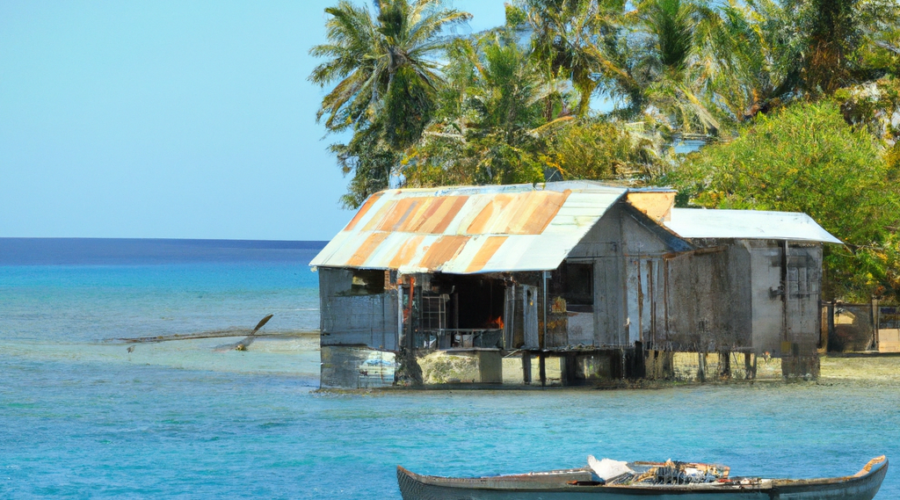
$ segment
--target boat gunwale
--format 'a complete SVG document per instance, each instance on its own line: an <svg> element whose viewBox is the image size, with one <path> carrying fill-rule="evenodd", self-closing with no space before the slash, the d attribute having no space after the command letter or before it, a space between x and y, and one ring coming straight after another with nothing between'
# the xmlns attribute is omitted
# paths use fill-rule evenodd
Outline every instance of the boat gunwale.
<svg viewBox="0 0 900 500"><path fill-rule="evenodd" d="M889 465L889 462L885 455L881 455L872 459L859 471L855 475L829 478L797 479L771 479L772 487L780 491L784 491L796 487L808 487L829 486L841 484L852 484L869 480L883 471L885 475Z"/></svg>
<svg viewBox="0 0 900 500"><path fill-rule="evenodd" d="M509 475L463 478L423 475L412 472L398 465L397 470L398 476L402 474L415 481L424 485L460 489L530 492L570 492L574 490L585 491L604 489L624 493L646 494L663 491L674 494L689 493L715 493L747 491L785 491L797 488L807 488L816 489L838 485L849 485L870 480L888 467L888 459L883 455L872 459L855 475L824 478L794 479L745 478L758 481L748 484L740 484L741 477L733 478L733 482L723 483L700 483L680 485L579 485L575 484L555 485L545 488L534 488L533 481L521 480L529 478L540 479L544 476L571 474L591 471L588 467ZM506 482L520 482L522 488L512 488L505 486L485 484L492 480ZM652 462L641 462L645 464Z"/></svg>

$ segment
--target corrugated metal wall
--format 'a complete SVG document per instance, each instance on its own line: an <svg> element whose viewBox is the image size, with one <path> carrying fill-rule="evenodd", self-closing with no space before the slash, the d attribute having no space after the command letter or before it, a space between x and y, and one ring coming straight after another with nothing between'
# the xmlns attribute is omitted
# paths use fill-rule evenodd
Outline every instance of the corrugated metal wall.
<svg viewBox="0 0 900 500"><path fill-rule="evenodd" d="M352 293L353 271L344 269L319 268L320 296L320 327L322 334L321 345L367 346L384 350L393 351L397 350L398 335L397 329L398 319L397 290L387 290L383 293L364 295L356 295Z"/></svg>

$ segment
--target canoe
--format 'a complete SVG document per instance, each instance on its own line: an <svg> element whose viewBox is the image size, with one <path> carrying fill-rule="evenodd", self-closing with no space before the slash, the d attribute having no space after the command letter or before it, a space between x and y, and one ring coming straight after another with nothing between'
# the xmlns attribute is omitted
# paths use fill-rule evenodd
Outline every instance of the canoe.
<svg viewBox="0 0 900 500"><path fill-rule="evenodd" d="M623 500L700 500L872 500L877 493L888 469L888 461L884 455L871 460L857 473L851 476L816 479L773 479L749 477L728 477L729 468L717 465L675 462L612 462L626 465L633 473L604 478L597 474L596 467L588 467L513 475L471 478L455 478L420 475L398 466L397 472L400 491L404 500Z"/></svg>

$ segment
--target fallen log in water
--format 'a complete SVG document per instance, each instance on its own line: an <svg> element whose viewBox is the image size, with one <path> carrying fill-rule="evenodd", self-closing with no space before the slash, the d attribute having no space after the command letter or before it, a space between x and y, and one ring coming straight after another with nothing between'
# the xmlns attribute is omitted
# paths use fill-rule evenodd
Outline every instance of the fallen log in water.
<svg viewBox="0 0 900 500"><path fill-rule="evenodd" d="M309 335L318 335L319 331L306 331L282 333L257 333L274 315L270 314L262 319L253 330L248 329L234 328L185 334L179 334L145 337L123 338L116 338L104 339L105 342L140 343L154 343L181 340L187 340L217 338L234 337L247 337L249 338L239 343L249 345L253 340L248 337L286 337Z"/></svg>
<svg viewBox="0 0 900 500"><path fill-rule="evenodd" d="M247 329L228 329L225 330L201 332L186 334L180 334L146 337L124 338L115 338L103 339L104 342L137 343L151 343L184 340L251 336L251 330ZM260 338L267 337L289 337L311 335L318 335L319 331L297 331L299 332L275 333L258 333L252 336Z"/></svg>

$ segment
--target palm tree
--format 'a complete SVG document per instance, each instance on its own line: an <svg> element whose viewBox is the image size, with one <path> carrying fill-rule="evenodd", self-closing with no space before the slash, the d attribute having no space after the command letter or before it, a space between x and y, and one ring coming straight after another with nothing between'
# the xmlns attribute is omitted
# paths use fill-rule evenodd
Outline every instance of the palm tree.
<svg viewBox="0 0 900 500"><path fill-rule="evenodd" d="M440 59L451 39L441 36L444 30L471 17L468 13L442 7L442 0L375 0L373 13L367 7L355 5L348 0L340 0L337 6L326 9L329 18L326 23L328 43L312 47L310 54L327 60L315 68L308 79L322 86L336 84L324 98L316 119L326 117L325 126L332 132L354 130L354 139L347 145L336 144L332 149L339 154L338 160L345 172L364 177L351 182L351 192L343 198L346 206L354 207L375 190L386 188L391 174L383 171L397 153L417 141L434 112L437 90L442 83Z"/></svg>
<svg viewBox="0 0 900 500"><path fill-rule="evenodd" d="M528 29L531 31L532 55L549 70L549 78L565 77L581 95L575 113L580 117L587 113L592 95L601 82L628 79L628 75L617 66L604 51L604 47L619 33L620 17L625 5L625 0L522 0L520 3ZM553 119L547 112L546 120Z"/></svg>
<svg viewBox="0 0 900 500"><path fill-rule="evenodd" d="M329 115L325 125L332 131L373 123L380 114L387 118L384 127L390 145L401 147L417 139L432 110L435 89L442 82L439 59L449 41L439 36L447 26L469 20L470 14L453 9L441 9L442 0L376 0L374 17L365 6L357 6L346 0L341 0L336 7L325 9L330 16L326 24L329 43L313 47L310 51L312 56L330 58L326 62L316 67L310 76L310 80L324 86L340 80L330 93L324 97L318 117Z"/></svg>
<svg viewBox="0 0 900 500"><path fill-rule="evenodd" d="M862 34L859 19L859 10L860 0L811 0L801 7L800 24L805 35L806 49L801 60L805 91L815 94L819 93L830 94L839 88L852 83L852 58L862 39Z"/></svg>
<svg viewBox="0 0 900 500"><path fill-rule="evenodd" d="M710 50L724 69L714 75L710 82L710 86L720 107L734 121L743 122L787 99L798 87L800 74L796 62L802 55L801 47L797 44L792 15L779 0L730 0L718 8L720 21L707 39L715 46Z"/></svg>
<svg viewBox="0 0 900 500"><path fill-rule="evenodd" d="M713 9L709 8L705 1L677 0L646 0L638 5L635 30L638 41L637 55L631 69L636 79L642 83L644 104L660 111L673 129L690 132L696 130L707 132L719 130L722 126L716 112L716 99L711 84L723 68L715 52L715 44L709 39L714 35L721 20Z"/></svg>
<svg viewBox="0 0 900 500"><path fill-rule="evenodd" d="M730 0L728 5L722 7L723 27L720 40L721 56L728 63L728 91L724 86L719 89L729 94L732 102L740 105L734 108L735 113L745 120L782 102L801 97L829 95L841 87L876 79L890 71L890 57L893 47L883 41L900 23L900 7L895 0Z"/></svg>
<svg viewBox="0 0 900 500"><path fill-rule="evenodd" d="M500 184L524 182L537 182L543 180L543 170L536 154L542 140L542 127L551 127L567 119L563 118L547 123L543 117L543 102L556 88L548 84L525 48L516 42L515 34L506 30L494 30L468 40L459 40L450 55L449 81L443 94L441 110L418 144L408 150L403 174L409 186L421 186L444 184ZM562 104L566 104L566 96L561 96Z"/></svg>

